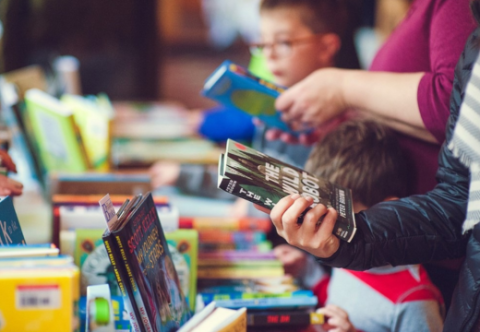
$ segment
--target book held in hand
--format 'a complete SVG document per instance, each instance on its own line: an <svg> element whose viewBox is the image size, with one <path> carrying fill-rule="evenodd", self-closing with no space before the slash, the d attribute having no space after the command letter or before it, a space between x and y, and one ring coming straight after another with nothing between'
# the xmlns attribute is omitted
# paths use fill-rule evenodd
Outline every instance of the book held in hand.
<svg viewBox="0 0 480 332"><path fill-rule="evenodd" d="M317 178L303 170L280 161L239 143L229 139L226 148L226 152L220 156L218 168L218 188L271 210L279 200L287 195L296 194L312 198L314 203L312 207L318 204L322 204L328 207L333 207L338 213L338 218L335 225L334 234L344 241L350 242L355 235L356 229L351 190L341 187L321 178Z"/></svg>
<svg viewBox="0 0 480 332"><path fill-rule="evenodd" d="M207 79L202 90L203 95L220 103L225 106L234 108L245 112L253 116L257 117L269 127L273 127L292 134L297 134L298 132L291 129L286 123L281 120L280 114L275 108L275 99L286 89L271 82L262 79L254 75L246 69L226 59Z"/></svg>

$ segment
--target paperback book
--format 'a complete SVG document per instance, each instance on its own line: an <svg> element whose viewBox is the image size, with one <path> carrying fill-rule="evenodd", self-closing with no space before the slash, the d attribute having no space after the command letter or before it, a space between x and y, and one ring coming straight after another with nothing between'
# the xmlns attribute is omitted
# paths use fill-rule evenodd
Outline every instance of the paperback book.
<svg viewBox="0 0 480 332"><path fill-rule="evenodd" d="M226 148L226 152L220 156L218 168L218 188L271 210L279 200L287 195L296 194L313 198L313 206L320 204L335 208L338 214L334 232L340 239L349 242L354 238L356 227L351 193L349 189L338 186L324 179L315 177L303 170L268 156L256 150L229 139ZM298 223L304 221L300 217Z"/></svg>
<svg viewBox="0 0 480 332"><path fill-rule="evenodd" d="M216 101L226 106L240 110L258 118L270 127L276 128L294 134L301 132L292 130L286 123L281 120L280 114L275 108L275 99L286 89L271 82L261 79L242 67L226 59L207 79L202 90L203 95ZM302 130L307 131L308 129Z"/></svg>

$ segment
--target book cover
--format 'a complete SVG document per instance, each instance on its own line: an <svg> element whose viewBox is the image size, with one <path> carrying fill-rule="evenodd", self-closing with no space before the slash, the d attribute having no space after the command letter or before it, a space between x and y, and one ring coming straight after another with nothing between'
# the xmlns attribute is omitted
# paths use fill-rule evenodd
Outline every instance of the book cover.
<svg viewBox="0 0 480 332"><path fill-rule="evenodd" d="M269 127L276 128L296 135L298 132L292 130L286 123L281 120L280 114L275 108L275 99L286 89L271 82L262 79L254 75L246 69L226 59L205 81L202 93L203 95L229 107L238 109L258 118L262 121Z"/></svg>
<svg viewBox="0 0 480 332"><path fill-rule="evenodd" d="M90 166L83 142L75 123L72 111L64 105L57 99L40 90L32 89L27 91L25 95L26 109L27 116L32 128L37 148L44 171L48 173L54 171L83 172L87 170Z"/></svg>
<svg viewBox="0 0 480 332"><path fill-rule="evenodd" d="M350 242L355 235L356 227L351 194L351 190L336 185L324 179L317 178L305 171L268 156L256 150L229 139L226 148L226 152L220 156L218 168L218 188L271 210L281 198L291 194L298 194L313 198L313 206L320 204L337 209L338 217L334 230L334 234L344 241Z"/></svg>
<svg viewBox="0 0 480 332"><path fill-rule="evenodd" d="M230 291L231 292L225 291L219 293L213 292L202 292L201 294L204 304L208 304L213 301L224 300L247 299L279 298L304 297L310 297L315 296L311 290L299 290L292 292L283 292L279 293L271 292L252 292Z"/></svg>
<svg viewBox="0 0 480 332"><path fill-rule="evenodd" d="M93 169L100 171L107 171L110 167L110 158L111 136L112 124L114 115L113 108L105 95L84 97L80 96L67 94L62 96L61 101L74 112L74 119L79 128L85 147L88 157Z"/></svg>
<svg viewBox="0 0 480 332"><path fill-rule="evenodd" d="M190 310L182 291L180 283L157 212L151 193L148 193L141 201L133 204L131 213L126 210L127 218L120 217L118 221L119 228L112 231L115 237L117 247L124 263L136 303L142 315L142 309L146 312L151 329L157 332L175 330L185 323L191 316Z"/></svg>
<svg viewBox="0 0 480 332"><path fill-rule="evenodd" d="M198 255L198 232L195 230L188 230L183 229L165 233L169 249L172 256L173 262L179 278L181 287L191 310L195 311L195 302L197 291L197 277Z"/></svg>
<svg viewBox="0 0 480 332"><path fill-rule="evenodd" d="M14 208L12 199L9 195L5 197L0 199L0 245L21 244L26 244L17 215Z"/></svg>
<svg viewBox="0 0 480 332"><path fill-rule="evenodd" d="M0 331L5 332L32 331L33 327L37 331L65 331L67 326L69 331L79 332L77 303L79 298L78 286L78 268L72 264L60 264L59 266L31 265L29 267L19 268L15 266L10 268L3 266L0 270L1 297L0 304Z"/></svg>

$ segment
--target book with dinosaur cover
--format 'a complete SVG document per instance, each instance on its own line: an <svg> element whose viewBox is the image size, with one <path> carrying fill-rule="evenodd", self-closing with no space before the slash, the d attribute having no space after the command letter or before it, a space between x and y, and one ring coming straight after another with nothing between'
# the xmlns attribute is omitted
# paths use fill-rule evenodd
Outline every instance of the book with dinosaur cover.
<svg viewBox="0 0 480 332"><path fill-rule="evenodd" d="M102 205L110 234L106 232L104 237L110 236L115 239L110 243L112 252L116 252L121 261L116 263L124 266L126 274L121 280L126 280L126 287L132 290L132 306L136 306L141 315L140 319L146 331L153 331L157 332L175 330L181 326L192 316L181 287L180 283L157 212L151 192L144 196L140 195L134 197L116 213L110 208Z"/></svg>
<svg viewBox="0 0 480 332"><path fill-rule="evenodd" d="M321 203L328 207L334 207L338 213L338 218L333 232L342 240L350 242L355 235L356 229L351 193L349 189L338 186L324 179L317 178L305 171L268 156L256 150L229 139L226 148L226 152L220 156L218 168L218 188L271 210L281 198L291 194L299 194L303 196L313 198L313 206Z"/></svg>

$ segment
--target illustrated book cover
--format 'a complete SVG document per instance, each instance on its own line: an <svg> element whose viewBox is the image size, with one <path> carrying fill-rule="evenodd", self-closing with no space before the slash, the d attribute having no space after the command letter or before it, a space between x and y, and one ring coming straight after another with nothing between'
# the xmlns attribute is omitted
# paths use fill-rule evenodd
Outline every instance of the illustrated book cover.
<svg viewBox="0 0 480 332"><path fill-rule="evenodd" d="M145 196L139 195L133 198L125 207L121 206L118 219L109 229L115 240L112 246L112 251L119 253L126 272L128 282L133 294L134 302L137 307L146 331L160 332L165 331L174 331L181 326L192 316L181 287L180 281L160 222L152 195L148 192ZM106 219L110 221L110 216L106 215ZM110 210L104 208L104 212Z"/></svg>
<svg viewBox="0 0 480 332"><path fill-rule="evenodd" d="M282 198L288 195L295 194L313 198L313 206L320 203L326 206L335 208L338 213L338 218L333 232L342 240L349 242L353 239L356 229L351 190L336 185L324 179L317 178L305 171L268 156L256 150L229 139L226 148L226 152L220 156L218 168L218 188L239 197L264 207L270 210Z"/></svg>
<svg viewBox="0 0 480 332"><path fill-rule="evenodd" d="M202 94L207 97L216 101L225 106L234 108L245 112L260 119L269 127L276 128L296 135L298 132L292 130L286 123L281 120L280 114L275 108L275 99L286 89L271 82L262 79L256 76L246 69L226 59L206 80L203 89Z"/></svg>

